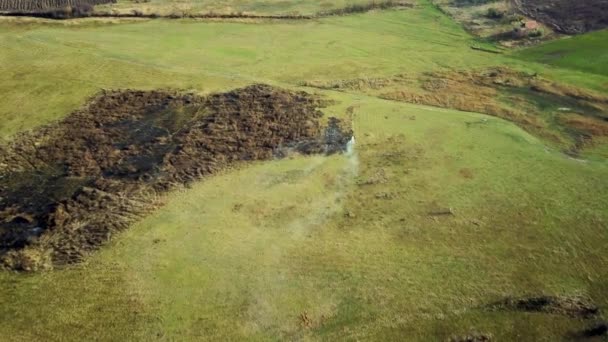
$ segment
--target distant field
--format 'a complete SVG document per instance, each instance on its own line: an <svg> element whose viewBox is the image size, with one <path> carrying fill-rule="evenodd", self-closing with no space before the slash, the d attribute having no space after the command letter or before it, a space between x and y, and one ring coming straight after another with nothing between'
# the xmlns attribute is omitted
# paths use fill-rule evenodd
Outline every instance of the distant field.
<svg viewBox="0 0 608 342"><path fill-rule="evenodd" d="M559 341L589 326L593 320L548 313L488 310L488 304L510 296L549 295L590 298L606 316L608 309L608 262L606 226L608 222L608 181L607 144L596 146L599 153L592 158L567 156L548 142L523 131L513 123L486 115L386 100L371 95L388 78L398 75L411 89L423 88L419 76L503 65L604 94L608 73L595 57L608 40L605 32L559 41L508 56L471 49L480 42L424 0L413 9L384 11L307 21L81 20L63 22L8 18L0 19L0 135L3 145L19 133L65 117L102 89L139 89L178 88L206 94L259 82L316 93L334 102L323 113L345 119L351 115L356 142L354 155L297 157L245 165L202 180L164 197L165 206L113 239L111 243L78 266L37 274L0 273L0 341L63 341L334 340L383 340L443 341L475 332L490 334L498 341ZM228 1L213 4L220 10L239 10L313 13L330 2L274 2L266 8L259 3ZM305 81L331 83L355 79L352 89L303 87ZM554 43L567 48L567 57L553 62L540 59Z"/></svg>
<svg viewBox="0 0 608 342"><path fill-rule="evenodd" d="M370 75L387 76L406 71L413 74L447 67L462 68L492 64L502 57L472 50L469 45L474 41L460 27L433 9L422 7L417 9L397 10L303 22L236 22L228 23L160 20L127 23L119 25L97 23L73 27L69 22L46 26L0 24L0 42L3 52L0 56L0 90L9 101L0 101L0 133L3 137L65 115L83 103L84 99L102 88L134 87L148 89L159 87L175 87L207 92L255 82L264 82L295 85L302 81L314 79L329 80Z"/></svg>
<svg viewBox="0 0 608 342"><path fill-rule="evenodd" d="M128 13L136 10L145 13L167 14L194 13L237 13L242 12L254 14L293 14L308 15L323 11L335 9L357 4L366 4L372 1L367 0L335 0L329 1L323 0L319 1L309 0L288 1L282 0L254 0L250 1L242 0L191 0L187 1L173 0L151 0L147 1L129 0L118 0L117 4L113 4L102 6L98 6L97 11L104 12L111 11L116 11L120 13Z"/></svg>
<svg viewBox="0 0 608 342"><path fill-rule="evenodd" d="M564 68L608 76L608 35L608 30L603 30L578 36L556 40L530 49L525 49L513 55L527 61L539 62L556 67Z"/></svg>

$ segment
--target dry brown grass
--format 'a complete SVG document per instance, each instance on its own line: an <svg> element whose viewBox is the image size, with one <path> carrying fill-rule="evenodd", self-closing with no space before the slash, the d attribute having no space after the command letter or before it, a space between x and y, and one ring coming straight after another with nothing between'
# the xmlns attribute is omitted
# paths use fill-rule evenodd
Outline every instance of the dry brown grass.
<svg viewBox="0 0 608 342"><path fill-rule="evenodd" d="M505 119L515 123L532 134L558 144L573 144L580 147L580 135L584 133L588 147L593 139L605 136L604 126L608 124L592 116L608 111L608 96L592 91L554 82L534 74L530 74L503 67L497 67L481 70L431 72L414 77L403 74L385 78L364 78L330 81L309 81L301 85L343 91L356 91L378 96L385 99L487 114ZM546 102L567 103L576 107L578 111L587 115L569 116L565 119L555 121L552 116L547 114L541 100ZM564 128L577 128L574 130L554 128L556 124Z"/></svg>
<svg viewBox="0 0 608 342"><path fill-rule="evenodd" d="M566 114L560 115L559 119L562 124L566 126L574 129L583 133L596 137L608 137L608 122L596 118L573 113L568 113Z"/></svg>

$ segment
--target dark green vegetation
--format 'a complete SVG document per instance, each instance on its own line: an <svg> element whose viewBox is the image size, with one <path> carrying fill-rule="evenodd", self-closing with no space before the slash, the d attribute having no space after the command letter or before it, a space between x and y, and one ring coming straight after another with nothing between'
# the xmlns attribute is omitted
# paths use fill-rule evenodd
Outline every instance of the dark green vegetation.
<svg viewBox="0 0 608 342"><path fill-rule="evenodd" d="M84 20L57 22L4 18L0 23L0 93L0 132L6 145L31 129L66 118L102 89L185 89L203 97L259 82L306 92L331 101L322 111L352 124L356 138L355 153L330 156L302 156L243 164L153 199L165 205L129 227L83 263L48 272L32 274L0 273L0 328L3 340L280 340L462 340L471 337L501 341L557 341L575 337L604 338L608 298L606 228L608 221L607 144L599 138L574 158L563 153L568 144L549 140L542 132L562 132L561 107L570 106L569 123L583 127L603 112L591 112L592 98L606 96L608 81L606 66L584 67L583 63L550 64L523 51L500 55L470 48L480 42L424 0L412 8L304 21ZM524 131L517 117L498 118L479 103L531 106L525 117L549 121L540 131ZM479 73L496 69L536 78L553 93L505 84L497 86ZM576 56L579 43L600 50L607 44L580 36L531 49L568 42L566 55ZM268 2L257 9L265 14L287 5L316 12L317 2ZM425 95L447 108L419 105L411 95ZM468 91L466 99L476 98L471 89L484 90L472 105L460 100L460 89ZM277 113L289 113L289 107L276 106ZM404 98L387 99L389 91ZM453 108L471 105L466 112Z"/></svg>

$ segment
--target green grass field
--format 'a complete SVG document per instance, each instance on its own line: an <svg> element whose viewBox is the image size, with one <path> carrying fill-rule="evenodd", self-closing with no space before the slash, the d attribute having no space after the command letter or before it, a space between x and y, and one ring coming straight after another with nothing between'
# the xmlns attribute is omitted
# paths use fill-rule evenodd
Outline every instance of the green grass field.
<svg viewBox="0 0 608 342"><path fill-rule="evenodd" d="M549 65L553 67L577 70L589 73L608 76L608 46L606 42L608 39L608 29L574 37L570 37L549 42L537 47L522 50L515 54L515 56L527 61L538 62Z"/></svg>
<svg viewBox="0 0 608 342"><path fill-rule="evenodd" d="M206 0L191 0L187 1L169 0L151 0L147 2L142 1L124 0L120 0L116 3L97 7L97 11L102 12L110 12L129 13L134 10L138 10L144 13L169 14L177 14L186 13L190 14L201 13L245 13L271 15L286 14L309 15L315 14L319 12L345 7L351 5L368 3L370 1L364 0L343 0L323 1L303 0L293 1L271 0L255 0L251 1L239 0L222 0L218 1Z"/></svg>
<svg viewBox="0 0 608 342"><path fill-rule="evenodd" d="M132 87L150 89L161 87L175 87L207 92L257 82L286 85L294 85L309 79L336 79L367 76L387 76L405 71L416 73L443 68L462 68L495 64L496 56L471 50L469 44L472 40L462 29L431 8L424 7L413 10L378 12L368 14L302 22L274 22L233 23L160 20L128 23L119 25L98 23L80 26L0 25L0 44L3 50L0 71L3 76L0 89L8 100L0 102L0 115L3 119L0 134L6 135L65 115L82 104L85 98L104 88Z"/></svg>
<svg viewBox="0 0 608 342"><path fill-rule="evenodd" d="M491 333L499 341L555 341L586 326L589 322L551 314L488 312L482 306L507 296L538 295L588 296L606 312L608 308L608 260L606 228L608 221L608 163L604 160L574 160L509 122L483 115L383 100L355 92L339 92L297 87L302 81L377 77L503 65L535 72L560 81L604 91L608 80L607 66L580 67L575 64L546 66L533 52L557 44L593 41L585 36L557 42L506 56L472 50L475 39L423 0L415 9L382 11L310 21L221 21L157 20L120 22L81 20L69 24L7 19L0 20L0 134L6 142L19 132L57 120L85 103L86 99L104 88L178 88L207 93L259 82L316 92L336 102L324 112L343 118L348 107L354 107L354 128L357 142L355 155L300 157L241 166L168 195L165 206L116 238L82 265L39 274L0 273L0 341L156 340L165 341L227 340L442 340L476 331ZM428 215L439 208L452 208L454 216ZM602 47L607 41L603 32L592 34ZM379 173L385 175L386 182L369 182ZM566 46L575 61L578 45Z"/></svg>

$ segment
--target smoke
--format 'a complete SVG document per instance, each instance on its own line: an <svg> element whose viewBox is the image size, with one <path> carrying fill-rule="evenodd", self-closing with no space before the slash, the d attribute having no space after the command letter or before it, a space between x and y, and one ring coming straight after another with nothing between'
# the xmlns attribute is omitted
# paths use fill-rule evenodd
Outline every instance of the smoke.
<svg viewBox="0 0 608 342"><path fill-rule="evenodd" d="M297 219L288 224L288 229L291 233L293 238L298 239L303 237L315 227L319 227L332 216L342 212L346 196L349 192L359 172L359 161L356 149L356 141L353 135L346 145L346 150L341 156L343 165L336 175L336 180L334 185L324 194L316 199L314 209L310 211L308 215ZM316 169L329 161L324 157L322 162L314 161L309 170Z"/></svg>
<svg viewBox="0 0 608 342"><path fill-rule="evenodd" d="M356 141L353 135L346 145L343 154L311 159L309 164L304 169L306 177L319 177L319 175L310 175L316 171L333 170L335 179L332 185L326 188L314 198L314 202L310 203L305 215L288 222L284 225L287 239L295 242L308 243L306 239L314 230L327 229L329 221L343 213L344 205L347 201L347 197L351 190L359 171L359 161L356 146ZM275 308L276 296L291 292L288 280L284 275L278 275L274 273L260 278L256 284L250 284L251 288L256 290L252 290L253 299L248 307L249 329L266 329L274 325L282 312ZM267 262L279 262L288 252L280 242L265 246L264 257ZM334 303L332 298L323 298L323 302L329 305ZM322 309L315 307L317 311Z"/></svg>
<svg viewBox="0 0 608 342"><path fill-rule="evenodd" d="M346 146L346 152L345 154L348 159L349 163L351 167L351 172L353 176L357 176L359 163L358 156L355 149L356 143L355 136L353 135L349 141Z"/></svg>

